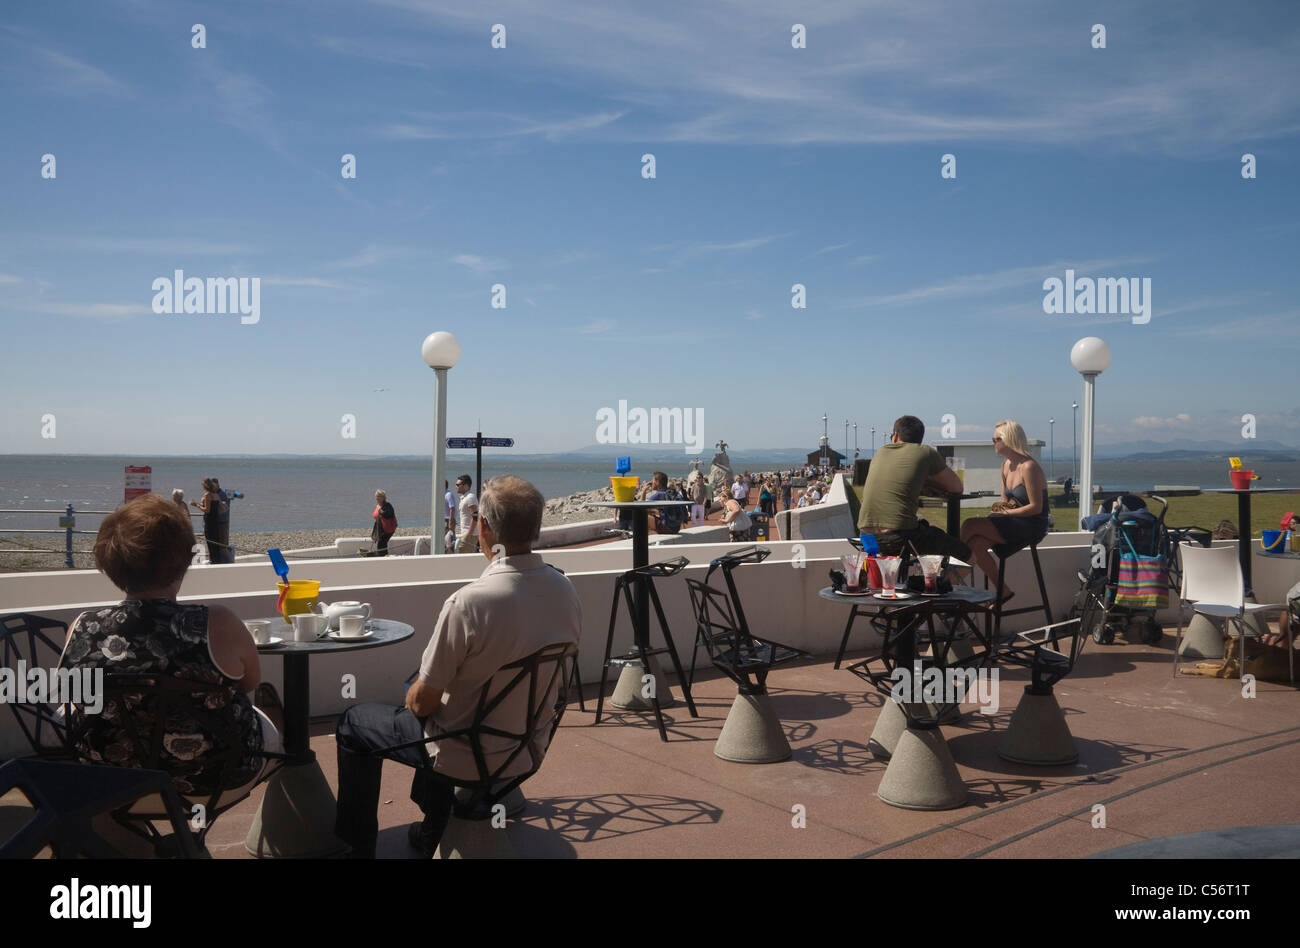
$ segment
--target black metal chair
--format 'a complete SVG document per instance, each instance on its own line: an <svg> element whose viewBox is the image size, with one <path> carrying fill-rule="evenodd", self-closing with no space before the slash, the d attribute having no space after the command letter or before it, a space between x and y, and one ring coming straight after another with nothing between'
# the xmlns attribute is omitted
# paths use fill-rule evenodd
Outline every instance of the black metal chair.
<svg viewBox="0 0 1300 948"><path fill-rule="evenodd" d="M671 703L671 695L653 663L653 657L667 652L670 657L691 716L698 717L690 686L683 669L653 580L678 574L690 562L683 555L672 559L629 570L616 579L598 694L595 723L600 724L605 698L605 686L611 665L621 665L621 674L609 702L616 707L633 710L644 710L648 705L654 712L662 741L668 740L661 708ZM622 656L611 658L620 598L624 601L633 626L634 646ZM649 616L639 616L634 599L638 583L644 583L665 643L661 648L649 648ZM642 675L650 676L652 685L648 697L642 697Z"/></svg>
<svg viewBox="0 0 1300 948"><path fill-rule="evenodd" d="M1063 714L1054 696L1053 686L1072 671L1088 637L1089 624L1081 618L1074 618L1020 633L999 646L997 657L1002 663L1030 668L1031 682L1026 687L999 749L999 756L1016 763L1046 766L1073 764L1078 758L1078 753Z"/></svg>
<svg viewBox="0 0 1300 948"><path fill-rule="evenodd" d="M978 666L986 664L988 655L954 650L953 645L963 631L978 631L973 619L981 610L963 600L927 601L881 614L872 621L882 636L881 653L850 666L848 670L871 685L886 699L869 744L874 753L890 761L876 795L890 805L911 809L938 810L961 807L968 797L939 726L953 717ZM922 682L937 675L941 693L933 697L926 692ZM907 690L898 690L906 681Z"/></svg>
<svg viewBox="0 0 1300 948"><path fill-rule="evenodd" d="M0 840L0 859L34 858L48 845L55 858L122 858L131 854L131 847L123 848L113 830L122 813L142 798L155 797L161 800L172 828L173 854L185 858L199 858L204 852L189 826L184 806L169 775L160 771L129 768L112 768L32 759L13 760L0 767L0 798L17 788L32 805L31 817L5 840Z"/></svg>
<svg viewBox="0 0 1300 948"><path fill-rule="evenodd" d="M1006 563L1014 555L1025 547L1014 546L1010 544L999 544L991 547L991 551L998 559L998 572L996 584L996 597L993 608L994 622L994 636L1001 638L1001 620L1006 617L1042 611L1048 626L1054 622L1042 572L1037 549L1037 541L1027 544L1031 554L1040 595L1040 604L1006 609L1002 599L1004 587ZM988 585L987 575L985 581L985 589Z"/></svg>
<svg viewBox="0 0 1300 948"><path fill-rule="evenodd" d="M510 857L511 849L505 832L506 798L539 770L565 710L578 652L576 643L555 643L504 667L481 688L473 720L467 727L436 733L430 737L389 747L386 752L455 741L465 743L474 758L476 777L463 779L430 769L431 777L456 787L452 813L436 854L436 858L473 858ZM520 707L515 697L523 689L527 701ZM485 738L497 741L499 746L485 747Z"/></svg>
<svg viewBox="0 0 1300 948"><path fill-rule="evenodd" d="M24 667L54 667L63 651L68 626L61 621L29 613L18 613L0 617L0 667L12 669L16 675L22 662ZM66 726L57 704L46 702L13 702L8 704L34 755L39 758L71 760L74 756L68 747ZM41 661L42 652L48 661Z"/></svg>
<svg viewBox="0 0 1300 948"><path fill-rule="evenodd" d="M91 716L70 715L68 740L80 761L96 766L118 766L167 772L174 779L186 780L198 772L195 764L172 753L163 742L171 720L196 720L213 739L213 750L199 761L212 784L210 791L180 793L198 826L197 837L200 846L216 818L247 798L255 787L269 778L281 765L265 766L251 778L245 776L251 765L244 760L241 738L235 725L218 711L207 707L202 696L222 694L224 686L182 680L166 674L105 675L102 716L114 707L124 726L119 738L130 749L121 762L90 759L81 730L91 724ZM154 850L165 851L173 841L159 834L153 822L171 819L164 799L146 798L137 802L119 821ZM264 749L260 756L268 762L287 760L286 754Z"/></svg>
<svg viewBox="0 0 1300 948"><path fill-rule="evenodd" d="M737 685L738 693L715 747L715 754L723 759L748 763L763 763L785 760L792 754L779 719L772 708L766 687L767 677L773 667L808 656L801 650L772 641L755 637L750 631L733 575L734 570L745 563L760 563L771 554L771 548L754 546L721 556L711 561L703 582L689 578L687 582L697 623L691 670L692 680L699 647L703 646L714 665ZM720 568L727 587L727 594L707 584L711 574Z"/></svg>

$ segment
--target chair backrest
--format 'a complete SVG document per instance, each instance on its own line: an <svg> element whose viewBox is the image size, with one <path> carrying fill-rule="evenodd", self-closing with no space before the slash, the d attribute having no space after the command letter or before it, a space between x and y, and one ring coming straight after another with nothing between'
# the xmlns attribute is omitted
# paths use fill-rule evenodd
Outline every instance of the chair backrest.
<svg viewBox="0 0 1300 948"><path fill-rule="evenodd" d="M178 854L190 859L200 856L200 846L190 831L181 801L166 774L149 770L110 768L32 760L14 760L0 767L0 797L17 788L33 805L33 817L7 839L0 839L0 859L32 858L48 845L56 858L121 858L130 854L120 847L120 840L111 840L102 835L98 818L144 797L158 795L162 800L174 834L171 839Z"/></svg>
<svg viewBox="0 0 1300 948"><path fill-rule="evenodd" d="M1244 583L1236 546L1202 548L1190 543L1180 543L1182 570L1181 598L1185 601L1215 603L1242 609L1244 601Z"/></svg>
<svg viewBox="0 0 1300 948"><path fill-rule="evenodd" d="M29 669L44 664L44 659L48 658L48 667L54 667L63 651L68 626L60 621L28 613L0 616L0 667L9 668L17 675L20 660ZM35 756L65 758L71 756L67 743L67 730L55 703L19 703L15 701L8 704Z"/></svg>
<svg viewBox="0 0 1300 948"><path fill-rule="evenodd" d="M434 734L433 739L440 742L459 739L471 749L478 777L473 781L441 775L457 785L474 787L478 795L492 803L538 772L567 705L572 666L576 661L579 647L570 641L548 645L526 657L502 667L481 689L472 722L466 727Z"/></svg>
<svg viewBox="0 0 1300 948"><path fill-rule="evenodd" d="M703 642L711 660L715 662L726 649L737 651L742 643L742 633L732 610L730 601L726 593L701 581L688 577L686 581L697 626L697 643Z"/></svg>
<svg viewBox="0 0 1300 948"><path fill-rule="evenodd" d="M194 799L206 799L205 806L209 821L219 812L234 805L239 799L222 799L223 791L250 783L262 766L262 760L246 761L239 727L219 710L207 708L201 696L226 694L225 686L189 681L158 674L106 675L103 688L103 709L99 715L71 714L68 741L82 761L98 764L111 764L165 771L172 777L181 793ZM169 725L174 727L177 721L197 722L211 739L212 749L192 757L193 749L165 743ZM120 752L111 756L93 750L93 744L102 741L107 732ZM103 729L94 740L88 740L92 729ZM202 773L202 783L190 783Z"/></svg>

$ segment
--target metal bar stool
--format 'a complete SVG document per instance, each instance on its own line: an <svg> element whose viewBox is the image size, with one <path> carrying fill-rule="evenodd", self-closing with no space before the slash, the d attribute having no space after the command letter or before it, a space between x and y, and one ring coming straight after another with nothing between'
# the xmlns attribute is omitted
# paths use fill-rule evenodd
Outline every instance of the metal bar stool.
<svg viewBox="0 0 1300 948"><path fill-rule="evenodd" d="M677 575L688 563L687 557L679 556L673 559L630 570L616 578L595 719L598 725L602 715L607 674L611 665L622 666L619 678L610 700L612 706L625 710L653 710L662 741L668 740L661 708L672 703L671 693L653 661L654 656L667 652L670 657L692 718L699 717L691 694L690 683L684 673L653 579ZM621 593L633 626L634 646L622 656L611 658ZM638 583L644 583L665 642L663 647L651 648L649 644L650 616L638 614L632 591Z"/></svg>
<svg viewBox="0 0 1300 948"><path fill-rule="evenodd" d="M1040 604L1005 610L1002 597L1004 588L1006 562L1009 558L1025 547L1015 547L1008 544L999 544L991 547L991 551L998 557L999 564L993 613L994 617L994 634L996 638L1001 639L1001 622L1004 617L1031 613L1040 611L1044 614L1046 625L1054 623L1035 541L1027 544L1031 554L1040 595ZM988 585L988 577L985 575L985 589Z"/></svg>

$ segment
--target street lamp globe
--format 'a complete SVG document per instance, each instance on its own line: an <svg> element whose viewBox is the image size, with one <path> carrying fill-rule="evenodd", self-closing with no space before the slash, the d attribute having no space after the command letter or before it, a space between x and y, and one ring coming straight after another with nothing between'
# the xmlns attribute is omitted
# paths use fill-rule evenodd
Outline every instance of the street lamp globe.
<svg viewBox="0 0 1300 948"><path fill-rule="evenodd" d="M1072 348L1070 358L1073 367L1082 375L1098 375L1105 371L1109 364L1111 356L1109 348L1103 340L1097 337L1086 337L1077 341Z"/></svg>
<svg viewBox="0 0 1300 948"><path fill-rule="evenodd" d="M461 353L460 344L452 333L444 331L438 331L430 334L424 339L421 350L423 359L430 368L437 369L449 369L455 366L459 360Z"/></svg>

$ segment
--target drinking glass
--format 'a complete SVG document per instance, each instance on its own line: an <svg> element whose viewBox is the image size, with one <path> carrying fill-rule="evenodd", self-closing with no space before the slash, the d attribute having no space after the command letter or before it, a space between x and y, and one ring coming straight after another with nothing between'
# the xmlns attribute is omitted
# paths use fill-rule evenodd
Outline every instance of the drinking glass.
<svg viewBox="0 0 1300 948"><path fill-rule="evenodd" d="M849 591L857 592L860 585L860 578L861 558L858 553L842 555L842 562L844 567L846 583Z"/></svg>
<svg viewBox="0 0 1300 948"><path fill-rule="evenodd" d="M896 555L886 557L878 557L877 561L880 567L882 579L882 595L892 598L895 594L895 585L901 560Z"/></svg>

